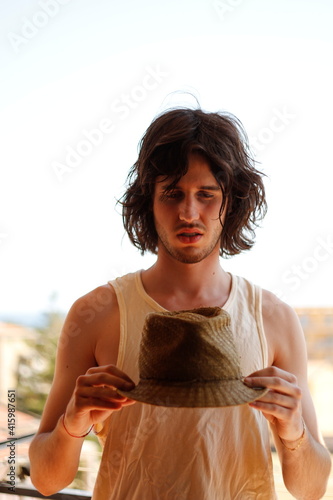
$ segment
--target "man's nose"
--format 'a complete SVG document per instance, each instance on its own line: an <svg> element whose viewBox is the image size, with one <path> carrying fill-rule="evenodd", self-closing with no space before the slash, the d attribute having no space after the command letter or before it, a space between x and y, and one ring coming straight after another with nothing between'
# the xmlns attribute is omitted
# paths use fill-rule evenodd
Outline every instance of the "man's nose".
<svg viewBox="0 0 333 500"><path fill-rule="evenodd" d="M181 220L189 223L194 221L198 219L199 217L199 213L196 201L192 199L184 199L181 204L179 208L179 219Z"/></svg>

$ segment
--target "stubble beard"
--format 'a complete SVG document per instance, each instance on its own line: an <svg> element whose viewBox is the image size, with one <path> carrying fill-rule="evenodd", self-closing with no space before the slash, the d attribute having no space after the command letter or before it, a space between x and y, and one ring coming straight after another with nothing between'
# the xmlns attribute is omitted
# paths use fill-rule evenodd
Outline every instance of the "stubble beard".
<svg viewBox="0 0 333 500"><path fill-rule="evenodd" d="M215 236L209 246L204 248L198 253L190 254L185 248L184 250L175 248L170 244L166 235L163 230L158 230L156 227L158 235L158 244L162 246L169 255L176 260L181 263L188 264L193 264L198 263L202 261L208 257L214 250L217 246L220 247L221 238L222 232L222 228L218 233L216 230ZM192 248L196 250L193 246Z"/></svg>

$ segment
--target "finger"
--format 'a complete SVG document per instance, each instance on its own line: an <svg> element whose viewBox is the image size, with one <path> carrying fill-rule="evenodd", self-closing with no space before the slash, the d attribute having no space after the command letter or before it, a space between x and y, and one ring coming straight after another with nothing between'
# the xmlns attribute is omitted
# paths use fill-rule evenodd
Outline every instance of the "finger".
<svg viewBox="0 0 333 500"><path fill-rule="evenodd" d="M87 399L91 398L100 399L105 401L124 402L129 398L120 394L119 394L115 388L104 385L105 386L100 386L82 385L76 390L75 394L76 398L83 398Z"/></svg>
<svg viewBox="0 0 333 500"><path fill-rule="evenodd" d="M124 406L126 406L130 404L134 404L136 402L129 400L122 400L124 401L108 399L108 400L97 398L91 396L86 398L82 398L77 401L76 405L79 411L85 411L90 410L88 411L99 410L116 410L120 409Z"/></svg>
<svg viewBox="0 0 333 500"><path fill-rule="evenodd" d="M127 398L126 399L123 404L123 406L127 406L135 404L137 401Z"/></svg>
<svg viewBox="0 0 333 500"><path fill-rule="evenodd" d="M298 410L300 403L300 399L278 392L270 391L262 397L257 399L254 403L259 403L255 406L259 407L259 406L268 408L275 407L283 408L292 412Z"/></svg>
<svg viewBox="0 0 333 500"><path fill-rule="evenodd" d="M293 383L296 379L295 375L280 368L273 366L271 366L264 369L259 370L250 374L245 378L264 377L277 377L285 380L289 382Z"/></svg>
<svg viewBox="0 0 333 500"><path fill-rule="evenodd" d="M274 403L268 403L257 400L248 404L249 406L257 410L262 412L266 419L275 424L279 421L279 425L285 426L290 425L296 415L300 412L300 408L297 409L287 408Z"/></svg>
<svg viewBox="0 0 333 500"><path fill-rule="evenodd" d="M133 381L129 376L114 365L110 364L111 365L107 365L95 367L90 368L86 373L88 375L92 374L105 373L116 376L125 380L128 382L133 383Z"/></svg>
<svg viewBox="0 0 333 500"><path fill-rule="evenodd" d="M128 379L121 378L121 377L104 372L99 372L91 374L82 375L78 378L77 382L79 386L85 386L92 387L90 386L99 387L97 386L106 387L104 386L120 389L127 391L133 389L135 385L134 382L127 378Z"/></svg>
<svg viewBox="0 0 333 500"><path fill-rule="evenodd" d="M243 382L250 387L265 387L275 392L285 394L297 399L301 399L302 393L300 388L297 384L297 378L293 375L291 373L288 381L284 379L277 376L269 377L246 377Z"/></svg>

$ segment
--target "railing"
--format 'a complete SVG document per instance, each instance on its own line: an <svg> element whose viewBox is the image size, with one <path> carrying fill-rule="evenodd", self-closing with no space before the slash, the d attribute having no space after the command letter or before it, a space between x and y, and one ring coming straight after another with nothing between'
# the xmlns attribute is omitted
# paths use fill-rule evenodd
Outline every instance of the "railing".
<svg viewBox="0 0 333 500"><path fill-rule="evenodd" d="M83 490L71 488L66 488L50 496L44 496L30 484L24 484L24 482L17 482L14 487L0 478L0 498L4 495L14 495L16 500L17 497L22 498L40 498L56 500L90 500L93 493ZM16 443L29 441L35 434L30 434L14 438ZM11 440L0 442L0 449L4 449ZM27 476L31 475L28 471Z"/></svg>
<svg viewBox="0 0 333 500"><path fill-rule="evenodd" d="M0 483L0 494L15 495L20 497L35 498L40 498L56 500L86 500L91 499L91 493L82 490L72 489L64 489L59 492L54 494L50 496L44 496L40 493L34 488L30 486L20 485L15 486L15 491L9 489L9 485L6 483Z"/></svg>

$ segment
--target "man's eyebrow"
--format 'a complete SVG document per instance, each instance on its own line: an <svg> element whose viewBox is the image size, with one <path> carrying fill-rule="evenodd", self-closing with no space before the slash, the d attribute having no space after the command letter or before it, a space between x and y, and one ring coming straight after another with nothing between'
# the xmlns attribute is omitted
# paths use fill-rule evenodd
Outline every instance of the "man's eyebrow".
<svg viewBox="0 0 333 500"><path fill-rule="evenodd" d="M199 190L220 191L221 189L222 188L218 185L203 185L198 187ZM165 183L164 185L162 184L161 186L162 190L167 191L171 189L180 189L180 188L177 184L173 186L172 183Z"/></svg>
<svg viewBox="0 0 333 500"><path fill-rule="evenodd" d="M218 185L206 185L199 187L199 189L204 190L220 191L221 189L222 188Z"/></svg>

